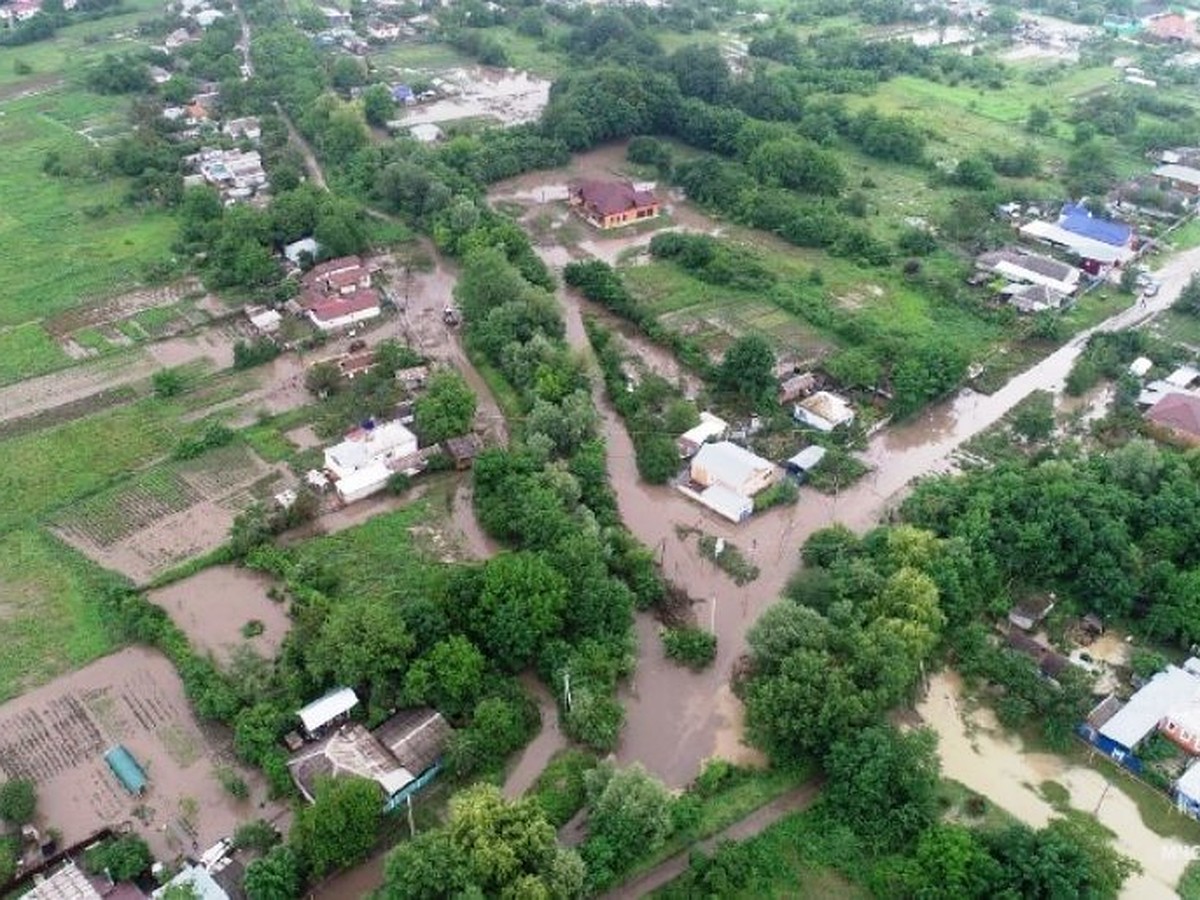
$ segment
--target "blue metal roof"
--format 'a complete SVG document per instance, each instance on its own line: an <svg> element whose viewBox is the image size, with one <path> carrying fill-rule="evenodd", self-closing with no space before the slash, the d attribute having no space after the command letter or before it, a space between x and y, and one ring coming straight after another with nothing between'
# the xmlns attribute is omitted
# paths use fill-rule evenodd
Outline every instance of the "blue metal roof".
<svg viewBox="0 0 1200 900"><path fill-rule="evenodd" d="M415 95L411 87L406 84L399 83L392 86L391 90L393 99L397 102L403 102L409 100L414 99Z"/></svg>
<svg viewBox="0 0 1200 900"><path fill-rule="evenodd" d="M1127 246L1133 230L1129 225L1095 217L1083 205L1066 204L1063 208L1059 225L1066 230L1085 237L1115 246Z"/></svg>

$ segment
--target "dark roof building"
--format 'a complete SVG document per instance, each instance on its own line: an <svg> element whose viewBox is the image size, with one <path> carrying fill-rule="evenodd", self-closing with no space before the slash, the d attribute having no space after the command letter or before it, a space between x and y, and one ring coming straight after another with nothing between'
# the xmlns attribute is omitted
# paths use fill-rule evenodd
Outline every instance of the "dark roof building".
<svg viewBox="0 0 1200 900"><path fill-rule="evenodd" d="M1191 445L1200 444L1200 397L1182 393L1170 393L1161 399L1145 413L1145 420L1165 438Z"/></svg>
<svg viewBox="0 0 1200 900"><path fill-rule="evenodd" d="M606 229L657 216L660 204L652 191L636 189L631 182L588 180L572 185L569 189L569 202L590 222L598 227Z"/></svg>

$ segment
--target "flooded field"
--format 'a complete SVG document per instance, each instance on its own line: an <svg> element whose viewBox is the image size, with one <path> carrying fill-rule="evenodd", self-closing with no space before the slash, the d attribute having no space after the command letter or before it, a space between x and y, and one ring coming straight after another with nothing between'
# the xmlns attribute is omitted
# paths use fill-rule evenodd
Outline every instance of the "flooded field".
<svg viewBox="0 0 1200 900"><path fill-rule="evenodd" d="M1056 755L1023 751L1019 741L1003 732L988 709L965 711L960 678L953 672L942 672L932 678L927 696L916 708L921 717L938 735L943 774L976 791L1032 827L1042 827L1058 814L1037 788L1045 781L1054 781L1068 790L1072 808L1093 814L1116 835L1116 849L1137 861L1144 872L1129 877L1121 896L1146 900L1176 897L1175 888L1188 862L1184 854L1168 853L1169 841L1147 828L1134 801L1099 770L1073 765ZM1162 815L1173 815L1164 796Z"/></svg>
<svg viewBox="0 0 1200 900"><path fill-rule="evenodd" d="M403 127L429 123L441 123L472 118L489 118L507 126L536 120L548 102L551 82L530 73L479 66L473 66L440 73L438 77L451 95L433 102L417 105L406 110L397 122ZM410 70L398 69L400 75L411 74Z"/></svg>
<svg viewBox="0 0 1200 900"><path fill-rule="evenodd" d="M38 827L59 829L62 845L74 844L106 825L115 829L127 823L148 842L156 857L166 860L207 847L231 833L238 823L250 817L274 818L287 814L284 805L268 802L263 776L236 763L227 734L203 730L191 713L179 678L170 662L159 653L142 648L129 648L100 660L0 707L0 772L6 778L31 778L38 787ZM142 798L133 797L123 789L103 760L103 752L118 743L126 747L148 774L148 787ZM251 789L249 799L235 801L220 784L215 771L224 765L234 768Z"/></svg>
<svg viewBox="0 0 1200 900"><path fill-rule="evenodd" d="M285 602L271 600L268 593L274 582L268 575L247 569L225 565L208 568L190 577L148 593L149 600L167 611L173 621L186 635L190 643L201 652L211 652L218 661L227 663L238 646L246 645L268 660L276 657L290 625ZM242 629L251 620L260 622L264 627L262 633L249 637L244 636Z"/></svg>

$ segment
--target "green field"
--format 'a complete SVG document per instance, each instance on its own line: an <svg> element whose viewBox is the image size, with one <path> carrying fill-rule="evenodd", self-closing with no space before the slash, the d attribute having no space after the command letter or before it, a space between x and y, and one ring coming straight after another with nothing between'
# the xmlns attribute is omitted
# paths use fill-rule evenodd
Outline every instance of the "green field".
<svg viewBox="0 0 1200 900"><path fill-rule="evenodd" d="M115 583L115 578L41 530L28 527L0 535L0 642L0 702L84 664L115 649L92 598L104 585Z"/></svg>

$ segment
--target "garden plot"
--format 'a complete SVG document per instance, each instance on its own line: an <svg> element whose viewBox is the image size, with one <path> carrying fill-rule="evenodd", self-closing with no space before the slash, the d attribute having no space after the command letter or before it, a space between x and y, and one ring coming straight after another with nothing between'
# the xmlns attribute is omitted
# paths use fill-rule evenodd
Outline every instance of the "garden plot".
<svg viewBox="0 0 1200 900"><path fill-rule="evenodd" d="M231 566L215 566L148 594L148 600L164 608L196 649L211 652L218 661L226 664L239 646L246 645L265 658L275 658L291 625L284 603L271 599L272 578L261 573ZM259 623L254 627L246 628L251 623Z"/></svg>
<svg viewBox="0 0 1200 900"><path fill-rule="evenodd" d="M834 349L831 343L794 317L767 303L739 298L730 298L726 300L717 300L670 312L660 317L660 322L668 329L691 337L704 346L713 360L719 359L724 350L740 335L752 333L764 335L774 344L778 353L796 357L802 360L816 360Z"/></svg>
<svg viewBox="0 0 1200 900"><path fill-rule="evenodd" d="M184 560L211 551L224 541L237 514L257 500L267 499L293 482L284 467L270 467L244 445L233 445L208 452L194 461L166 463L74 505L54 523L57 534L90 558L125 575L140 584Z"/></svg>
<svg viewBox="0 0 1200 900"><path fill-rule="evenodd" d="M202 732L184 696L183 685L168 659L146 648L130 648L104 658L0 707L0 774L5 778L27 778L37 782L39 827L59 830L62 845L72 845L102 828L128 824L147 841L156 856L163 860L210 845L232 833L238 823L256 815L270 818L283 812L282 806L268 802L262 775L237 766L227 736ZM147 772L149 785L143 797L133 797L122 788L103 760L103 752L117 743L124 745ZM223 789L216 772L227 767L235 770L248 786L250 797L238 802Z"/></svg>

